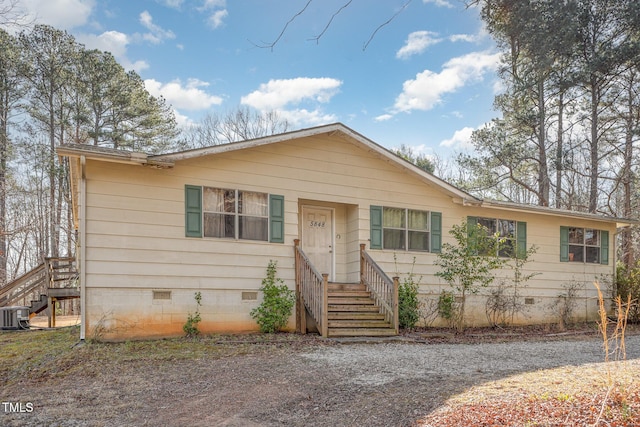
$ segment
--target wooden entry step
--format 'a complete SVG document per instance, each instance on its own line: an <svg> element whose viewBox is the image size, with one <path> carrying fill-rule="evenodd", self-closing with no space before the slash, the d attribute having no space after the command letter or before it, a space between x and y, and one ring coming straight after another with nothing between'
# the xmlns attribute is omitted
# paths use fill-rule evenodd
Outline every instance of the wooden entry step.
<svg viewBox="0 0 640 427"><path fill-rule="evenodd" d="M384 336L395 336L395 331L385 317L364 284L354 283L328 283L328 337Z"/></svg>

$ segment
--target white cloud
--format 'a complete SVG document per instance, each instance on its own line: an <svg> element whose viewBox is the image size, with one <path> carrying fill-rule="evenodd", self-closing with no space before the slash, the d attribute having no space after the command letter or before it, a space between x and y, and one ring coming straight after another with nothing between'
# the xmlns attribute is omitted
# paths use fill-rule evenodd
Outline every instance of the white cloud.
<svg viewBox="0 0 640 427"><path fill-rule="evenodd" d="M406 59L413 55L422 53L430 46L438 43L442 41L442 38L437 38L437 33L429 31L417 31L409 34L404 46L396 53L396 57L400 59Z"/></svg>
<svg viewBox="0 0 640 427"><path fill-rule="evenodd" d="M223 20L228 16L228 12L226 9L226 0L205 0L202 6L197 8L197 10L203 13L210 13L210 14L206 21L209 26L214 29L218 28L224 24Z"/></svg>
<svg viewBox="0 0 640 427"><path fill-rule="evenodd" d="M130 42L130 38L126 34L116 31L108 31L99 35L89 34L80 34L76 35L76 40L83 44L90 49L96 49L112 53L121 65L128 70L133 70L139 73L143 70L148 68L149 64L141 60L133 62L127 57L127 46Z"/></svg>
<svg viewBox="0 0 640 427"><path fill-rule="evenodd" d="M295 124L317 124L335 121L336 117L322 112L317 104L323 104L329 102L334 95L339 91L342 81L330 78L295 78L293 79L271 80L267 83L260 85L259 89L241 98L241 104L248 105L260 111L276 111L283 117ZM302 103L311 104L311 109L298 106Z"/></svg>
<svg viewBox="0 0 640 427"><path fill-rule="evenodd" d="M452 42L461 42L459 41L473 43L477 41L480 37L479 35L465 34L455 34L448 37L448 39Z"/></svg>
<svg viewBox="0 0 640 427"><path fill-rule="evenodd" d="M225 8L224 10L220 10L216 11L209 17L207 21L208 25L214 29L215 29L223 25L223 19L227 17L228 16L228 12Z"/></svg>
<svg viewBox="0 0 640 427"><path fill-rule="evenodd" d="M450 1L446 0L423 0L423 3L428 4L433 4L439 7L442 7L453 8L454 6Z"/></svg>
<svg viewBox="0 0 640 427"><path fill-rule="evenodd" d="M181 128L186 129L195 124L196 123L187 116L182 114L178 111L179 110L173 109L174 117L175 117L177 126Z"/></svg>
<svg viewBox="0 0 640 427"><path fill-rule="evenodd" d="M374 118L375 121L380 122L389 120L393 118L394 116L391 114L383 114Z"/></svg>
<svg viewBox="0 0 640 427"><path fill-rule="evenodd" d="M409 112L413 110L430 110L441 101L443 95L454 92L471 82L482 80L484 74L496 68L501 55L497 53L475 52L459 57L453 58L443 65L443 70L439 73L426 70L416 75L416 79L404 81L402 93L396 99L394 106L394 112Z"/></svg>
<svg viewBox="0 0 640 427"><path fill-rule="evenodd" d="M96 0L20 0L17 5L27 16L25 22L29 22L34 21L41 24L47 24L59 29L71 29L86 24L96 5Z"/></svg>
<svg viewBox="0 0 640 427"><path fill-rule="evenodd" d="M226 6L226 0L205 0L201 9L223 8L227 7Z"/></svg>
<svg viewBox="0 0 640 427"><path fill-rule="evenodd" d="M327 114L323 113L318 109L311 111L304 109L295 109L293 110L278 110L278 115L293 125L305 125L310 126L329 123L337 121L337 117L332 114Z"/></svg>
<svg viewBox="0 0 640 427"><path fill-rule="evenodd" d="M159 26L153 23L153 19L149 12L145 10L140 15L139 20L142 25L150 31L150 32L143 34L143 39L148 41L154 44L158 44L167 39L173 39L177 36L170 30L165 30Z"/></svg>
<svg viewBox="0 0 640 427"><path fill-rule="evenodd" d="M176 9L180 9L184 1L185 0L163 0L163 3L168 7Z"/></svg>
<svg viewBox="0 0 640 427"><path fill-rule="evenodd" d="M176 108L195 111L196 110L203 110L209 108L213 105L219 105L223 101L221 97L207 94L202 88L208 86L208 83L197 79L189 79L185 85L178 79L172 81L164 84L153 79L148 79L144 81L146 89L154 96L163 96L169 104Z"/></svg>
<svg viewBox="0 0 640 427"><path fill-rule="evenodd" d="M456 131L455 131L453 136L449 139L441 141L439 145L443 147L463 149L464 150L472 150L474 147L471 141L471 135L475 129L469 127L465 127L461 129Z"/></svg>
<svg viewBox="0 0 640 427"><path fill-rule="evenodd" d="M263 111L282 108L288 104L297 104L303 101L313 101L321 103L327 103L335 93L337 93L342 81L330 78L296 78L292 79L271 80L267 83L260 85L259 89L241 98L241 103L248 105Z"/></svg>

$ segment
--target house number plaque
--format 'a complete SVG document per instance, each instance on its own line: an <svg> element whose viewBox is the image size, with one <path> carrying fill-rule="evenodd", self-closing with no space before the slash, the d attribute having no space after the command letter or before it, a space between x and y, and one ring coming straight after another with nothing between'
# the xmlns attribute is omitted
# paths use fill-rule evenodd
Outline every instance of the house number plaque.
<svg viewBox="0 0 640 427"><path fill-rule="evenodd" d="M324 221L310 221L308 225L312 228L325 228L326 222Z"/></svg>

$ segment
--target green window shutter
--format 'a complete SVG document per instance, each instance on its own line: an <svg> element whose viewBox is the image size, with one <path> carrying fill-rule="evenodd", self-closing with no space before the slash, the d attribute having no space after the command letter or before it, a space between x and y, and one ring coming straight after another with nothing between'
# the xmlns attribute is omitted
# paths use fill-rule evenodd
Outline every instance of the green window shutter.
<svg viewBox="0 0 640 427"><path fill-rule="evenodd" d="M185 237L202 237L202 187L199 186L185 185Z"/></svg>
<svg viewBox="0 0 640 427"><path fill-rule="evenodd" d="M380 206L370 206L370 249L382 249L382 241L383 229L382 214L383 208Z"/></svg>
<svg viewBox="0 0 640 427"><path fill-rule="evenodd" d="M601 231L601 241L600 256L601 264L606 265L609 263L609 232L607 231Z"/></svg>
<svg viewBox="0 0 640 427"><path fill-rule="evenodd" d="M516 258L523 258L526 256L527 248L527 226L526 222L517 222L516 239Z"/></svg>
<svg viewBox="0 0 640 427"><path fill-rule="evenodd" d="M560 262L569 262L569 227L560 226Z"/></svg>
<svg viewBox="0 0 640 427"><path fill-rule="evenodd" d="M271 194L269 197L269 208L270 242L275 243L284 243L284 196Z"/></svg>
<svg viewBox="0 0 640 427"><path fill-rule="evenodd" d="M442 214L438 212L431 212L431 231L430 229L431 237L431 242L430 251L433 253L440 253L442 245Z"/></svg>

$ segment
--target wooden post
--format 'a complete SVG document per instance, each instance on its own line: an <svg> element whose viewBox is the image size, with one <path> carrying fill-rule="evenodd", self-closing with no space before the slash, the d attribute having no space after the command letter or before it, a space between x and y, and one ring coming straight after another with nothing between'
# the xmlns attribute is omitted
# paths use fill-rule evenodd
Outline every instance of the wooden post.
<svg viewBox="0 0 640 427"><path fill-rule="evenodd" d="M299 324L300 333L302 334L306 334L307 332L306 319L306 308L304 304L304 299L302 295L301 294L299 301L300 306L299 311L299 320L300 326Z"/></svg>
<svg viewBox="0 0 640 427"><path fill-rule="evenodd" d="M51 308L52 311L50 312L52 313L51 320L51 326L49 327L56 327L56 305L57 299L55 298L51 298L52 307Z"/></svg>
<svg viewBox="0 0 640 427"><path fill-rule="evenodd" d="M298 252L297 248L299 247L300 239L294 239L294 255L295 281L296 303L296 332L304 334L306 333L306 324L303 329L304 320L303 322L304 311L302 303L303 303L301 294L300 281L300 274L299 267Z"/></svg>
<svg viewBox="0 0 640 427"><path fill-rule="evenodd" d="M55 312L54 301L49 295L49 290L52 286L51 263L51 258L44 258L44 272L45 276L44 287L43 291L47 296L48 301L47 302L48 327L50 328L55 325Z"/></svg>
<svg viewBox="0 0 640 427"><path fill-rule="evenodd" d="M393 320L396 336L399 332L399 276L394 276L393 279Z"/></svg>
<svg viewBox="0 0 640 427"><path fill-rule="evenodd" d="M323 294L322 296L323 300L323 304L321 320L322 324L321 325L321 334L324 338L328 337L328 276L327 272L322 274L323 280Z"/></svg>
<svg viewBox="0 0 640 427"><path fill-rule="evenodd" d="M360 284L364 284L364 253L366 245L364 244L360 244Z"/></svg>
<svg viewBox="0 0 640 427"><path fill-rule="evenodd" d="M51 297L47 296L47 306L46 311L48 318L48 326L49 328L53 327L52 324L52 318L53 314L55 311L53 307L53 300Z"/></svg>

